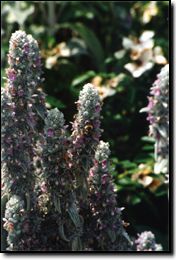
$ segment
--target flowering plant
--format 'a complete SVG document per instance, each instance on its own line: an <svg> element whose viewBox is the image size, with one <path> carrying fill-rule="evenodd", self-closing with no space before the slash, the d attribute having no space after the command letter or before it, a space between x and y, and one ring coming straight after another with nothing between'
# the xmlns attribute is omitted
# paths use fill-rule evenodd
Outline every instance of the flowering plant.
<svg viewBox="0 0 178 260"><path fill-rule="evenodd" d="M162 246L160 244L156 244L155 239L155 237L153 233L149 231L146 231L140 234L138 234L138 238L135 241L135 243L137 251L160 251L162 250Z"/></svg>
<svg viewBox="0 0 178 260"><path fill-rule="evenodd" d="M168 62L167 61L163 54L162 48L159 46L154 46L154 41L153 36L154 38L154 32L152 31L144 31L139 38L134 37L130 36L131 37L124 37L122 42L124 49L124 50L119 51L125 53L126 51L130 51L130 57L133 62L127 63L124 67L136 78L141 76L145 71L149 70L153 67L155 63L158 64L165 64Z"/></svg>
<svg viewBox="0 0 178 260"><path fill-rule="evenodd" d="M9 63L9 69L7 69L7 83L2 93L2 189L3 193L2 204L3 232L3 250L12 251L50 251L54 250L63 251L99 250L108 251L134 251L134 244L125 230L125 223L122 219L121 210L117 205L116 197L109 167L109 144L101 141L100 117L101 105L98 92L92 84L86 84L80 93L77 105L78 112L74 119L71 135L67 130L63 114L57 108L47 111L44 102L44 93L37 87L41 80L41 65L38 44L32 37L21 31L16 31L10 40Z"/></svg>
<svg viewBox="0 0 178 260"><path fill-rule="evenodd" d="M146 108L141 109L141 112L147 112L148 114L147 120L150 122L149 129L149 135L155 139L155 163L154 172L158 174L159 173L164 173L168 178L169 158L169 66L168 64L163 67L158 75L156 80L150 90L151 96L148 97L149 102Z"/></svg>

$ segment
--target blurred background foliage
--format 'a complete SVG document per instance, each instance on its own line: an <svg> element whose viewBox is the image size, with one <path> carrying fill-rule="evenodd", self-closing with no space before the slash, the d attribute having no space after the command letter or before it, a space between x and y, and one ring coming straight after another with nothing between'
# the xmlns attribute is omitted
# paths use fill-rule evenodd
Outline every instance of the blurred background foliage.
<svg viewBox="0 0 178 260"><path fill-rule="evenodd" d="M139 110L147 105L147 97L149 89L161 67L169 61L168 52L169 44L168 40L169 8L169 1L140 1L106 2L98 1L92 2L78 1L1 1L2 13L2 26L1 37L2 41L1 56L1 83L4 84L5 69L7 65L8 42L12 32L18 29L22 29L31 34L38 40L43 60L45 81L42 87L48 95L46 101L49 108L58 107L65 115L67 122L73 121L73 116L76 112L76 107L74 103L77 99L79 92L84 84L90 82L94 84L98 90L103 104L102 116L103 140L109 141L112 153L112 172L118 196L118 204L127 208L123 213L125 221L131 224L126 228L132 234L146 230L152 230L157 237L158 242L163 244L164 250L168 249L168 207L167 188L164 182L163 176L154 174L153 170L154 160L154 140L148 136L148 124L145 113L140 114Z"/></svg>

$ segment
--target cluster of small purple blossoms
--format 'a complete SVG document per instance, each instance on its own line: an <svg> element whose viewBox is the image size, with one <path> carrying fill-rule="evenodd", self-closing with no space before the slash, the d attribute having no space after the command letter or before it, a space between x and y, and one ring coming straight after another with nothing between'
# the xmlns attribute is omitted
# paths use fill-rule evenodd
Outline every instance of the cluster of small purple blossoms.
<svg viewBox="0 0 178 260"><path fill-rule="evenodd" d="M43 95L38 95L38 101L35 101L33 96L38 89L38 86L41 81L41 62L38 44L31 35L27 35L24 31L17 31L11 35L8 59L9 68L6 71L7 77L7 81L1 97L2 101L2 128L1 132L2 158L1 162L2 166L2 192L4 196L9 193L10 197L15 195L25 202L25 213L31 219L31 212L34 208L34 189L35 181L33 161L35 154L35 143L38 138L37 128L36 130L38 116L37 111L34 105L41 104L41 98ZM21 241L24 241L24 235L22 232L21 235ZM10 246L10 248L13 248L12 242ZM18 250L15 246L14 244L14 250ZM13 241L16 241L15 236ZM10 240L6 241L9 243ZM33 225L35 230L35 225ZM20 249L20 241L19 244Z"/></svg>
<svg viewBox="0 0 178 260"><path fill-rule="evenodd" d="M15 250L19 250L18 245L20 241L20 236L22 232L25 233L27 228L27 222L25 211L24 209L25 205L24 201L18 196L17 195L13 195L7 203L6 205L5 216L3 219L4 223L5 222L3 226L6 231L8 232L7 240L8 246L9 244L8 250L10 251Z"/></svg>
<svg viewBox="0 0 178 260"><path fill-rule="evenodd" d="M35 225L36 231L38 234L40 226L39 222L36 218L36 216L29 215L29 214L26 210L25 201L19 196L15 195L14 194L6 204L5 214L3 219L4 223L3 228L8 232L7 241L8 246L7 250L10 251L24 251L24 250L28 251L36 249L38 249L39 245L39 242L37 238L33 228L34 222L33 217L35 218Z"/></svg>
<svg viewBox="0 0 178 260"><path fill-rule="evenodd" d="M75 117L73 124L71 137L67 131L63 114L57 109L53 109L47 112L45 105L45 94L37 87L41 82L41 64L38 46L37 42L31 36L22 31L18 31L12 35L8 59L9 65L6 88L2 90L2 126L1 131L2 139L2 214L4 223L2 235L3 250L20 251L37 251L68 250L79 251L83 250L90 251L96 250L117 251L125 251L132 250L132 245L124 227L124 223L121 218L121 209L117 207L117 203L109 167L109 144L99 140L101 135L100 122L100 114L101 106L98 92L92 84L86 84L81 92L77 104L78 113Z"/></svg>
<svg viewBox="0 0 178 260"><path fill-rule="evenodd" d="M117 207L116 195L114 192L114 188L111 176L109 172L109 161L108 161L110 153L109 144L102 141L100 141L95 154L94 166L90 169L89 180L90 186L89 198L90 206L93 216L96 221L96 227L95 227L97 239L98 246L104 250L110 251L121 250L131 250L131 242L123 226L123 222L121 219L121 213L122 209Z"/></svg>
<svg viewBox="0 0 178 260"><path fill-rule="evenodd" d="M37 85L41 82L41 62L38 44L36 40L31 36L22 31L17 31L11 35L10 44L8 59L9 68L7 70L8 81L9 87L9 91L15 96L26 96L30 98Z"/></svg>
<svg viewBox="0 0 178 260"><path fill-rule="evenodd" d="M155 238L154 234L150 231L146 231L139 234L138 233L138 237L135 241L136 251L162 251L162 247L161 244L156 244Z"/></svg>
<svg viewBox="0 0 178 260"><path fill-rule="evenodd" d="M154 173L162 173L168 176L169 160L169 66L168 64L163 67L158 75L156 80L150 90L150 94L151 94L148 98L149 102L147 107L140 110L140 112L147 112L148 114L147 120L148 120L150 124L149 129L149 135L155 139L155 162Z"/></svg>
<svg viewBox="0 0 178 260"><path fill-rule="evenodd" d="M80 218L78 214L78 210L76 206L76 199L74 190L73 181L74 176L69 166L68 159L68 147L70 142L67 137L66 132L67 126L64 125L64 117L62 113L56 108L49 111L47 116L45 120L45 126L44 130L45 134L45 142L42 148L43 152L42 153L43 179L43 183L41 184L42 196L44 193L49 194L51 203L51 207L49 212L47 212L48 214L57 215L58 237L67 243L63 245L63 250L66 249L67 250L72 246L72 250L76 250L80 249L77 246L81 244L80 239L82 232L82 224Z"/></svg>
<svg viewBox="0 0 178 260"><path fill-rule="evenodd" d="M2 117L4 117L2 128L2 151L3 157L2 161L3 169L3 180L6 185L8 185L8 192L12 192L14 194L20 195L33 189L32 181L33 181L33 162L34 151L33 147L34 143L35 127L35 115L33 104L34 101L32 96L36 90L38 85L41 81L40 77L41 75L41 63L38 45L31 35L26 35L26 33L22 31L17 31L11 35L8 59L9 67L6 71L7 75L7 82L5 88L5 90L2 95L2 100L4 95L8 96L8 102L3 104L2 105ZM18 153L19 149L23 151L23 153ZM20 185L23 183L24 181L24 185Z"/></svg>
<svg viewBox="0 0 178 260"><path fill-rule="evenodd" d="M88 187L87 186L87 182L88 172L92 165L92 162L96 147L98 145L101 134L100 123L100 117L101 105L98 92L95 87L91 84L86 84L80 92L79 99L76 103L77 105L78 112L73 123L72 128L73 131L71 136L72 146L71 153L70 151L71 157L71 166L75 169L77 180L77 184L81 193L81 198L86 198L87 191Z"/></svg>
<svg viewBox="0 0 178 260"><path fill-rule="evenodd" d="M72 142L75 148L75 152L80 153L84 151L85 155L90 155L91 151L95 149L97 144L98 144L101 133L100 126L100 116L101 106L98 93L94 86L91 84L86 84L83 88L81 92L80 91L79 99L76 103L77 105L78 113L75 117L75 121L73 123Z"/></svg>

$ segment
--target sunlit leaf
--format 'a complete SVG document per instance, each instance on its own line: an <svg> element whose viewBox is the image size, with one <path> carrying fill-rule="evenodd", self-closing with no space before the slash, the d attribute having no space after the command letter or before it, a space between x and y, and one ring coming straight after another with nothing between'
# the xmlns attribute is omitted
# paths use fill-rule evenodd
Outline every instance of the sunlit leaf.
<svg viewBox="0 0 178 260"><path fill-rule="evenodd" d="M93 71L88 71L83 74L78 76L73 80L71 84L73 87L83 83L85 81L94 76L95 76L95 72Z"/></svg>

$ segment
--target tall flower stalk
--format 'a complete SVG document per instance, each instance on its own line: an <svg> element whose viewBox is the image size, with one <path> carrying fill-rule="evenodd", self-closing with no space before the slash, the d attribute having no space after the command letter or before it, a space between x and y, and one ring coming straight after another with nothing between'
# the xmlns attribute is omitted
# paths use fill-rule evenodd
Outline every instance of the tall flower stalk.
<svg viewBox="0 0 178 260"><path fill-rule="evenodd" d="M169 168L169 66L168 64L163 67L158 75L156 80L150 90L150 95L148 98L149 102L147 107L142 109L141 108L141 112L147 112L148 114L147 120L150 122L149 129L149 135L155 139L155 162L154 173L164 173L168 178Z"/></svg>
<svg viewBox="0 0 178 260"><path fill-rule="evenodd" d="M66 134L66 127L64 124L64 118L62 113L57 109L50 110L45 121L45 143L43 147L42 159L43 165L43 179L46 181L41 184L41 188L43 193L49 194L51 203L51 209L53 217L55 216L58 227L58 235L60 239L64 241L62 250L72 248L72 250L82 250L81 244L80 237L82 233L82 224L81 219L79 215L76 203L76 199L74 191L73 178L73 174L69 167L68 156L68 149L69 141Z"/></svg>
<svg viewBox="0 0 178 260"><path fill-rule="evenodd" d="M19 201L23 201L26 211L30 213L34 206L34 201L33 200L35 195L33 191L35 183L33 162L36 131L36 121L38 117L33 105L35 102L33 96L38 86L41 82L41 63L39 49L37 41L31 36L22 31L17 31L11 36L8 58L9 67L6 71L7 77L7 81L2 94L2 128L1 132L2 142L2 187L3 194L8 194L9 199L14 196L18 196L17 205ZM14 235L13 243L9 244L9 250L21 250L20 241L22 233L16 232ZM8 220L6 219L4 226L8 233L12 232L12 229L8 230ZM8 202L6 205L6 213L8 210ZM40 98L39 97L37 103L41 103ZM26 229L26 234L30 231ZM19 210L17 206L15 210Z"/></svg>
<svg viewBox="0 0 178 260"><path fill-rule="evenodd" d="M72 144L71 153L71 166L74 170L77 178L77 183L78 191L80 194L81 201L85 200L87 196L87 189L88 191L87 182L88 172L92 165L92 159L94 155L96 147L99 142L100 134L101 136L100 123L100 117L101 105L98 92L92 84L85 84L79 96L79 100L76 102L77 104L78 113L75 115L75 119L72 126L73 131L71 137Z"/></svg>
<svg viewBox="0 0 178 260"><path fill-rule="evenodd" d="M34 153L33 150L33 144L32 140L34 133L34 127L35 123L34 118L34 114L32 110L33 105L32 102L32 96L36 87L40 82L40 63L38 44L30 35L26 35L25 32L17 31L12 36L10 40L10 48L8 58L9 67L6 71L7 75L7 82L4 93L8 99L7 103L2 103L2 115L3 119L2 126L2 152L3 178L6 191L11 192L17 195L23 195L33 189L33 173L32 161Z"/></svg>
<svg viewBox="0 0 178 260"><path fill-rule="evenodd" d="M3 250L14 251L37 251L68 250L79 251L84 250L123 251L134 250L134 245L137 251L149 248L156 251L161 247L155 246L154 237L149 231L140 235L133 244L125 230L121 215L122 208L118 208L111 175L110 176L109 157L110 153L109 144L100 140L101 131L100 126L100 115L101 105L98 93L93 84L86 84L80 94L77 103L78 112L72 125L72 134L68 135L63 114L57 109L53 109L47 112L45 105L45 95L40 88L41 78L41 63L38 45L32 36L22 31L16 31L10 39L10 48L8 58L9 67L6 71L7 75L7 81L5 87L2 91L1 105L2 111L2 126L1 131L2 143L2 218L3 222L2 243ZM166 141L167 136L168 118L167 110L168 106L167 67L165 67L158 77L158 81L151 90L157 99L149 112L149 120L154 118L150 131L158 140L156 147L157 159L161 158L165 160L167 145Z"/></svg>
<svg viewBox="0 0 178 260"><path fill-rule="evenodd" d="M95 155L94 166L90 170L90 174L89 178L90 186L89 200L92 213L95 225L95 234L99 250L112 251L123 251L131 249L131 242L124 228L122 219L121 218L121 210L123 209L117 207L116 195L114 192L114 188L111 176L109 172L109 154L110 156L109 144L101 141L97 147Z"/></svg>

